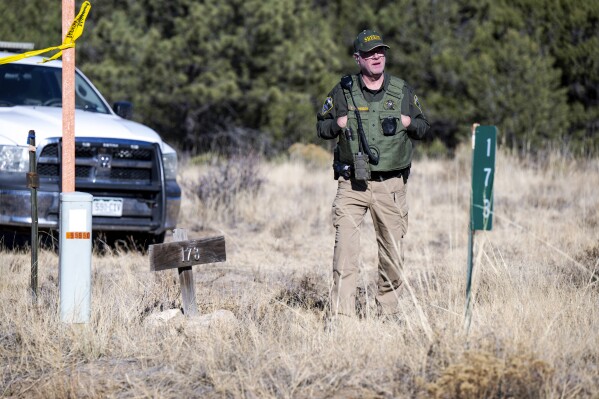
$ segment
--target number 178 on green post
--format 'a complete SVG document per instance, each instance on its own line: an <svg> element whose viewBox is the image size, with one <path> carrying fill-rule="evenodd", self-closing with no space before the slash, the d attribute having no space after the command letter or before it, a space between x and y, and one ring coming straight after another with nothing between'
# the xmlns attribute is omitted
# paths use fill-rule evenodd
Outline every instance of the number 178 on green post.
<svg viewBox="0 0 599 399"><path fill-rule="evenodd" d="M492 230L493 202L493 186L495 171L495 160L497 128L494 126L478 126L475 130L473 140L472 184L471 205L471 230Z"/></svg>

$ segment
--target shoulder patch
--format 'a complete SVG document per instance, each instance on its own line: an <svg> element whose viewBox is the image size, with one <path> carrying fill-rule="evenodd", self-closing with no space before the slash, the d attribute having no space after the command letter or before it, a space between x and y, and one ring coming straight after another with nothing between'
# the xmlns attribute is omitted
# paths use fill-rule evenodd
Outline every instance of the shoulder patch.
<svg viewBox="0 0 599 399"><path fill-rule="evenodd" d="M333 101L332 97L327 97L324 102L322 107L321 114L323 115L327 113L332 109L333 109Z"/></svg>
<svg viewBox="0 0 599 399"><path fill-rule="evenodd" d="M417 96L415 94L413 100L414 103L420 111L422 114L423 112Z"/></svg>

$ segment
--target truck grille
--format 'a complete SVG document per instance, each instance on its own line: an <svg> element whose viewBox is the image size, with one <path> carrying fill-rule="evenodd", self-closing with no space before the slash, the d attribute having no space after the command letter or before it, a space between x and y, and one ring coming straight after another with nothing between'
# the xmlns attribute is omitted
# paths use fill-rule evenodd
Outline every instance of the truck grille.
<svg viewBox="0 0 599 399"><path fill-rule="evenodd" d="M59 174L59 165L55 164L38 164L38 174L42 176L56 176L56 178Z"/></svg>
<svg viewBox="0 0 599 399"><path fill-rule="evenodd" d="M156 153L155 148L150 144L132 144L117 142L97 142L77 141L75 147L75 175L79 182L100 182L117 185L121 184L150 185L154 182L159 181ZM43 178L60 178L60 143L56 142L48 144L42 149L38 162L38 174Z"/></svg>
<svg viewBox="0 0 599 399"><path fill-rule="evenodd" d="M130 140L114 139L85 138L75 140L75 190L93 194L94 200L101 199L121 200L123 213L119 216L98 212L93 215L93 229L99 231L138 231L151 232L159 230L164 222L166 206L160 147L156 144ZM37 169L40 180L40 189L59 193L61 180L61 142L57 139L51 139L47 142L39 144L39 155ZM44 218L48 220L59 220L58 203L45 210Z"/></svg>

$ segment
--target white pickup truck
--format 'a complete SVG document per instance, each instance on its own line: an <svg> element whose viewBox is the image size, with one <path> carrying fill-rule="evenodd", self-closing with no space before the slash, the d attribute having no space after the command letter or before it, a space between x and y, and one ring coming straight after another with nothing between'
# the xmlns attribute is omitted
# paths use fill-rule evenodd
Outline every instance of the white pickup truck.
<svg viewBox="0 0 599 399"><path fill-rule="evenodd" d="M139 242L162 242L166 231L176 226L181 200L181 190L176 181L178 160L176 151L162 140L156 132L141 124L127 119L131 114L132 105L125 102L115 103L112 108L88 79L77 69L75 80L76 107L75 114L75 190L92 194L93 232L116 232L129 235ZM32 57L12 63L0 65L0 231L12 233L24 232L31 227L31 195L26 183L26 174L29 168L28 135L30 130L35 131L37 167L40 183L38 190L38 228L53 231L59 228L59 196L61 189L62 96L61 91L62 64L59 60L41 64L42 57ZM14 54L0 51L0 59Z"/></svg>

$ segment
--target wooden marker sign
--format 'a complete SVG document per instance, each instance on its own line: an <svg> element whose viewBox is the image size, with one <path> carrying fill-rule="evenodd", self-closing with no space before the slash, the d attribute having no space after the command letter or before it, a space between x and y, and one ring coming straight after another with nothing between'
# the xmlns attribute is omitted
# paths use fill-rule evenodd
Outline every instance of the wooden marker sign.
<svg viewBox="0 0 599 399"><path fill-rule="evenodd" d="M226 260L226 256L225 241L223 236L212 237L196 240L187 240L187 231L183 229L175 229L173 232L173 242L161 244L149 245L150 271L158 271L176 268L178 269L182 295L184 312L186 316L190 316L198 314L197 306L195 298L195 288L192 270L193 265L209 263L222 262Z"/></svg>
<svg viewBox="0 0 599 399"><path fill-rule="evenodd" d="M185 239L162 244L149 245L150 265L150 271L160 271L174 268L187 267L199 264L221 262L226 260L225 245L225 241L223 236L213 237L196 240L187 240L187 233L185 232ZM177 232L182 229L176 229L175 232Z"/></svg>

